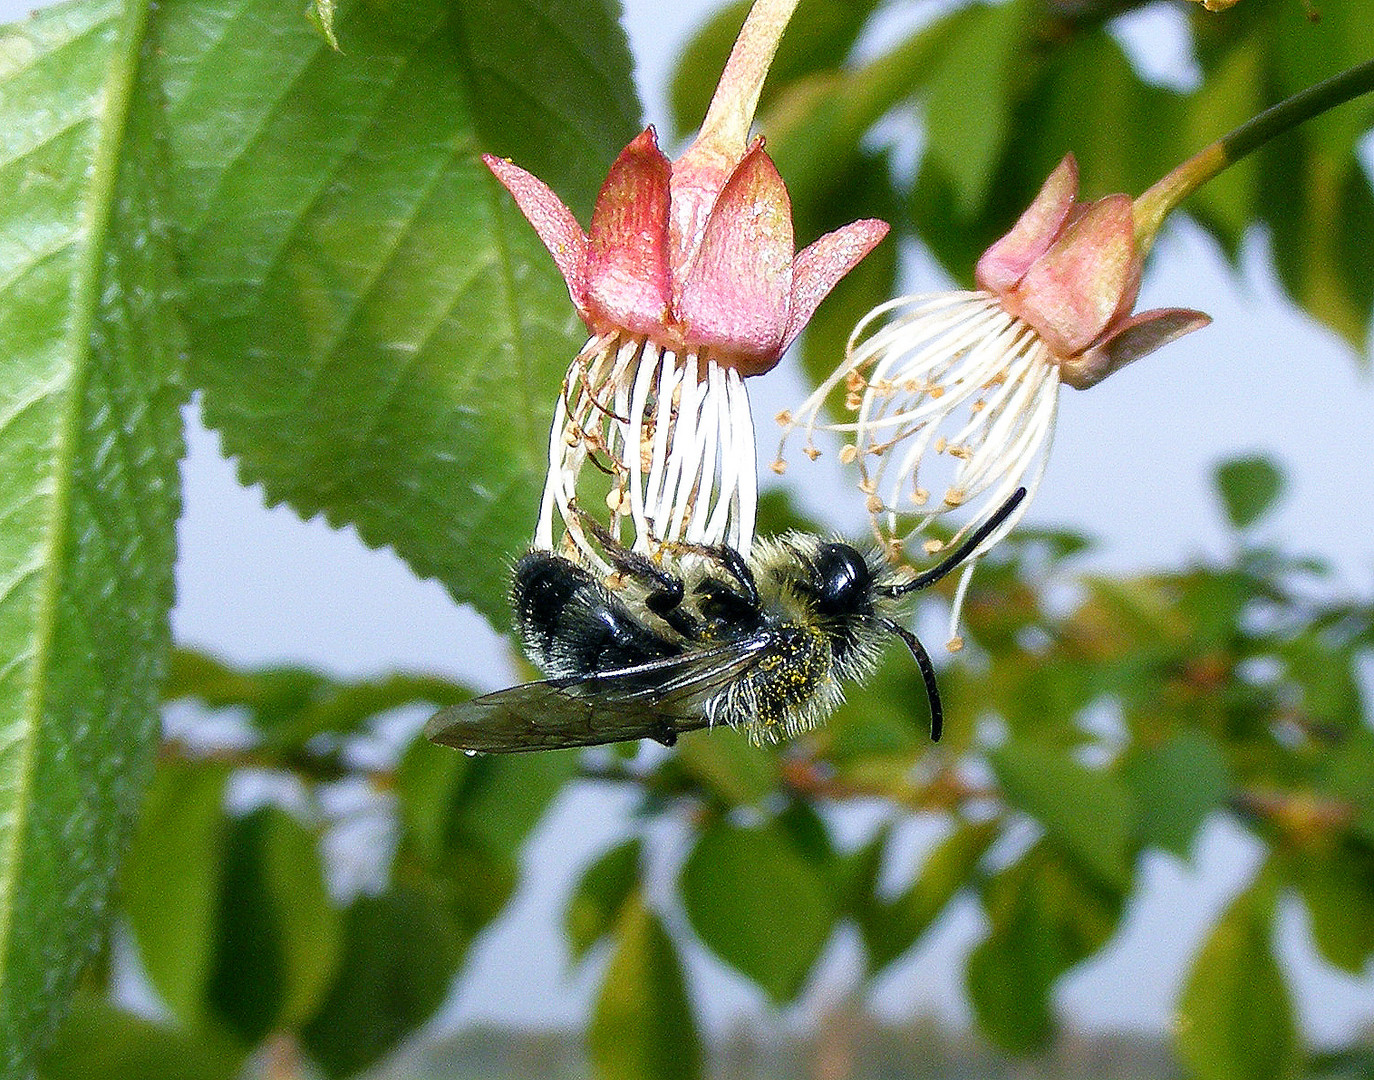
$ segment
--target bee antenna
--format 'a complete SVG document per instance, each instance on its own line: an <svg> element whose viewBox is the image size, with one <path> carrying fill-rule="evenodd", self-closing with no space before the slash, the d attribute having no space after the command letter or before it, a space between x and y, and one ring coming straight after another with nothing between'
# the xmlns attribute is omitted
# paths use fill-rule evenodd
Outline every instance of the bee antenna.
<svg viewBox="0 0 1374 1080"><path fill-rule="evenodd" d="M894 621L885 618L882 623L905 642L912 654L924 680L931 713L930 733L932 741L938 742L941 738L943 726L943 710L935 670L929 654L916 636Z"/></svg>
<svg viewBox="0 0 1374 1080"><path fill-rule="evenodd" d="M896 585L879 586L875 591L884 596L895 598L927 587L937 582L963 563L988 536L1004 523L1026 496L1026 487L1019 487L995 513L963 542L956 551L934 567L921 573L909 581Z"/></svg>

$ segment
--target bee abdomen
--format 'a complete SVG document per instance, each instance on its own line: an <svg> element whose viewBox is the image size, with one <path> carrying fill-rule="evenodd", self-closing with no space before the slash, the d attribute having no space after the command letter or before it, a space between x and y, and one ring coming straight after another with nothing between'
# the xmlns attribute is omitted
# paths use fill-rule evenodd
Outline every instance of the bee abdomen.
<svg viewBox="0 0 1374 1080"><path fill-rule="evenodd" d="M548 551L533 551L521 558L514 569L511 597L518 631L527 654L550 678L573 677L623 669L678 653L682 647L647 628L590 571Z"/></svg>

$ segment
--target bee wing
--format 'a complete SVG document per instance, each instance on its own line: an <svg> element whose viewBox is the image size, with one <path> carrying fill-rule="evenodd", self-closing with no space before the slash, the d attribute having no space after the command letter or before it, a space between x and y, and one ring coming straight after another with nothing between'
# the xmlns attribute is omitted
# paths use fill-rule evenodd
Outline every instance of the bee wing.
<svg viewBox="0 0 1374 1080"><path fill-rule="evenodd" d="M777 639L771 633L592 676L525 683L446 708L430 718L423 732L430 741L466 750L497 753L585 746L649 737L671 746L678 733L707 726L706 702L757 665Z"/></svg>

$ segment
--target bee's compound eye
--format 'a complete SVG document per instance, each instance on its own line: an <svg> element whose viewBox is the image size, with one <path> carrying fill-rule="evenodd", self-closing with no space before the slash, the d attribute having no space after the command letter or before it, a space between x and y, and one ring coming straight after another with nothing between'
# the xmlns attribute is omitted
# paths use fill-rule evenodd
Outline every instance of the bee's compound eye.
<svg viewBox="0 0 1374 1080"><path fill-rule="evenodd" d="M865 559L858 551L844 544L827 544L821 546L814 557L812 583L818 612L827 615L847 614L856 612L871 602L872 575Z"/></svg>

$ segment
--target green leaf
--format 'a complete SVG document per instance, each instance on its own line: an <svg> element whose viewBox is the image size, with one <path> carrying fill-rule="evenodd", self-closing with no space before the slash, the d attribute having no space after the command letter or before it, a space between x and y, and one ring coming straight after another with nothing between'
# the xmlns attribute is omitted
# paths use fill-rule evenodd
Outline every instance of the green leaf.
<svg viewBox="0 0 1374 1080"><path fill-rule="evenodd" d="M981 1032L1010 1053L1027 1054L1044 1049L1056 1031L1050 1000L1055 982L1073 966L1099 949L1113 933L1122 909L1120 894L1107 890L1042 841L1012 867L996 875L985 886L983 899L991 925L989 936L970 953L966 974L967 988Z"/></svg>
<svg viewBox="0 0 1374 1080"><path fill-rule="evenodd" d="M1181 1058L1199 1080L1285 1080L1300 1074L1301 1051L1290 998L1270 945L1273 901L1263 886L1242 892L1222 916L1196 956L1179 1004L1177 1047Z"/></svg>
<svg viewBox="0 0 1374 1080"><path fill-rule="evenodd" d="M988 696L1018 740L1057 745L1075 742L1081 738L1081 731L1074 722L1077 715L1090 704L1098 689L1099 671L1094 667L1060 655L1044 657L1020 650L1016 645L1014 607L1009 603L1004 610L992 613L990 620L974 610L970 612L966 623L971 634L977 627L989 640L989 647L1000 647L1008 654L980 681L986 689L974 707L986 709Z"/></svg>
<svg viewBox="0 0 1374 1080"><path fill-rule="evenodd" d="M1271 228L1273 263L1288 294L1307 311L1343 336L1361 358L1366 348L1374 279L1369 273L1368 253L1374 240L1374 194L1355 149L1374 116L1367 95L1307 121L1209 183L1194 197L1203 219L1234 254L1243 229L1260 223ZM1250 8L1243 26L1194 17L1193 37L1206 80L1191 102L1195 149L1269 105L1367 59L1374 28L1374 4L1359 1L1321 8L1319 22L1306 17L1315 9L1269 3Z"/></svg>
<svg viewBox="0 0 1374 1080"><path fill-rule="evenodd" d="M1128 758L1121 777L1130 790L1136 813L1137 840L1141 845L1155 846L1184 858L1188 857L1198 830L1209 815L1222 807L1231 785L1231 775L1223 750L1210 735L1184 731L1157 746L1142 750Z"/></svg>
<svg viewBox="0 0 1374 1080"><path fill-rule="evenodd" d="M672 762L673 767L681 770L727 806L754 805L776 789L778 781L778 761L775 755L751 744L741 731L716 729L687 733L679 738Z"/></svg>
<svg viewBox="0 0 1374 1080"><path fill-rule="evenodd" d="M1010 742L988 756L1009 803L1036 819L1053 839L1083 868L1105 884L1122 889L1129 883L1131 871L1132 808L1129 793L1123 784L1103 770L1086 768L1061 751L1022 741Z"/></svg>
<svg viewBox="0 0 1374 1080"><path fill-rule="evenodd" d="M823 736L828 742L828 757L849 774L872 769L876 763L885 760L893 763L899 772L905 771L914 759L929 747L929 714L923 681L909 653L905 649L889 648L870 676L846 689L846 699L825 727ZM946 703L946 737L954 737L956 730L949 722L952 713Z"/></svg>
<svg viewBox="0 0 1374 1080"><path fill-rule="evenodd" d="M1270 511L1282 491L1284 481L1282 472L1270 459L1261 457L1231 459L1218 466L1214 475L1214 482L1230 523L1237 529L1246 529Z"/></svg>
<svg viewBox="0 0 1374 1080"><path fill-rule="evenodd" d="M178 647L171 651L168 670L163 685L163 700L168 702L185 699L196 699L213 708L248 704L256 699L259 693L259 673L236 670L213 656L193 649Z"/></svg>
<svg viewBox="0 0 1374 1080"><path fill-rule="evenodd" d="M974 268L979 257L1015 220L1014 213L1005 221L1000 218L994 221L961 219L956 211L954 186L942 163L930 157L923 158L909 198L912 222L918 236L943 269L962 287L973 287ZM1033 197L1033 190L1026 199Z"/></svg>
<svg viewBox="0 0 1374 1080"><path fill-rule="evenodd" d="M435 893L445 912L457 947L465 949L475 935L503 910L515 888L517 856L528 834L577 766L577 753L550 753L500 757L471 758L417 738L407 751L397 772L396 785L401 832L394 873L404 880Z"/></svg>
<svg viewBox="0 0 1374 1080"><path fill-rule="evenodd" d="M864 165L885 159L886 151L869 148L866 133L885 116L908 101L924 83L950 39L947 24L938 23L907 38L890 51L853 70L817 72L778 86L778 93L759 123L768 140L767 149L787 184L795 215L804 226L797 239L803 243L811 239L810 231L825 211L835 225L844 203L868 200L875 189L890 197L891 177L885 161L878 167L882 176L864 175ZM898 215L887 212L880 203L873 210L863 209L844 218L845 222L856 216L881 216L898 223ZM792 32L783 37L784 46Z"/></svg>
<svg viewBox="0 0 1374 1080"><path fill-rule="evenodd" d="M1321 776L1320 789L1336 798L1349 801L1354 811L1353 831L1359 835L1365 844L1374 846L1374 733L1362 725L1349 732L1326 763Z"/></svg>
<svg viewBox="0 0 1374 1080"><path fill-rule="evenodd" d="M47 1051L39 1056L38 1073L42 1080L108 1080L113 1077L141 1080L231 1080L242 1075L245 1050L231 1039L210 1029L189 1030L146 1020L86 995L78 995Z"/></svg>
<svg viewBox="0 0 1374 1080"><path fill-rule="evenodd" d="M398 859L397 872L399 878L437 891L460 948L465 950L481 930L502 912L514 893L517 880L518 864L514 853L494 852L459 835L449 839L440 865L433 871L426 869L418 872Z"/></svg>
<svg viewBox="0 0 1374 1080"><path fill-rule="evenodd" d="M1314 626L1280 643L1276 651L1283 664L1286 683L1301 692L1301 708L1305 723L1314 726L1327 726L1331 731L1354 732L1360 729L1366 715L1356 650L1349 644L1336 640L1320 626Z"/></svg>
<svg viewBox="0 0 1374 1080"><path fill-rule="evenodd" d="M168 255L158 203L162 172L150 130L157 104L139 80L147 5L94 0L53 8L0 32L0 132L0 342L0 730L0 1072L22 1073L36 1043L61 1014L82 965L98 945L116 866L149 770L155 735L157 690L166 665L181 435Z"/></svg>
<svg viewBox="0 0 1374 1080"><path fill-rule="evenodd" d="M1374 1080L1374 1048L1367 1045L1353 1045L1337 1050L1314 1054L1309 1062L1306 1080Z"/></svg>
<svg viewBox="0 0 1374 1080"><path fill-rule="evenodd" d="M834 884L841 884L844 876L843 864L836 852L826 823L811 801L793 796L775 817L774 823L788 838L802 857Z"/></svg>
<svg viewBox="0 0 1374 1080"><path fill-rule="evenodd" d="M215 957L206 990L207 1006L247 1045L256 1045L273 1027L284 1000L283 930L277 919L262 858L263 840L271 818L282 814L277 808L264 808L234 822L225 849L215 940Z"/></svg>
<svg viewBox="0 0 1374 1080"><path fill-rule="evenodd" d="M761 535L776 535L792 530L816 533L825 531L821 525L798 508L793 493L784 487L774 487L770 490L761 492L759 497L757 533Z"/></svg>
<svg viewBox="0 0 1374 1080"><path fill-rule="evenodd" d="M470 698L472 692L458 683L437 677L399 674L350 682L336 680L323 673L301 666L272 666L255 669L234 669L208 654L181 648L173 650L171 667L163 691L164 700L195 699L210 708L240 707L246 710L251 724L267 737L264 745L268 750L286 753L300 749L318 734L351 734L385 712L417 704L448 706Z"/></svg>
<svg viewBox="0 0 1374 1080"><path fill-rule="evenodd" d="M930 102L930 124L941 126L946 152L925 154L909 199L919 238L956 280L969 285L977 256L1014 223L1066 152L1072 151L1079 162L1084 199L1115 192L1139 193L1198 147L1182 144L1177 133L1184 128L1184 99L1179 93L1143 83L1113 37L1100 27L1078 24L1067 34L1042 14L1019 13L1015 4L960 10L931 28L947 37L930 69L938 73L941 100ZM960 62L942 66L940 58L957 53L971 55L968 79ZM984 44L970 28L983 23L991 35ZM980 110L988 113L986 129L972 118Z"/></svg>
<svg viewBox="0 0 1374 1080"><path fill-rule="evenodd" d="M1320 21L1315 24L1300 11L1275 10L1267 27L1271 54L1274 64L1275 90L1283 96L1294 94L1369 58L1368 43L1374 39L1374 6L1364 0L1322 9ZM1333 157L1345 157L1353 153L1357 142L1374 120L1374 109L1365 95L1342 107L1334 108L1304 123L1302 130L1305 137L1310 138L1318 151Z"/></svg>
<svg viewBox="0 0 1374 1080"><path fill-rule="evenodd" d="M329 986L340 956L342 913L329 898L316 834L276 807L266 806L235 822L224 860L214 967L207 989L208 1001L218 1015L251 1046L275 1029L292 1030L312 1015Z"/></svg>
<svg viewBox="0 0 1374 1080"><path fill-rule="evenodd" d="M574 774L578 765L580 751L570 750L530 754L485 756L472 761L455 807L453 825L467 837L496 853L515 854L544 813L553 797Z"/></svg>
<svg viewBox="0 0 1374 1080"><path fill-rule="evenodd" d="M293 5L273 0L208 0L162 8L157 69L167 93L166 128L194 378L207 422L219 429L246 482L262 483L269 501L355 528L369 545L390 544L420 575L433 576L500 624L508 618L504 575L490 571L527 543L537 509L552 407L565 368L585 339L551 258L479 159L485 149L512 156L585 212L614 154L634 134L634 106L625 40L602 2L559 5L452 4L427 0L402 5L340 4L336 26L343 53L335 53Z"/></svg>
<svg viewBox="0 0 1374 1080"><path fill-rule="evenodd" d="M1296 877L1299 891L1310 917L1313 938L1322 957L1334 966L1358 976L1374 951L1374 856L1368 847L1343 842L1333 849L1304 852L1298 858Z"/></svg>
<svg viewBox="0 0 1374 1080"><path fill-rule="evenodd" d="M1021 917L1009 921L1000 933L990 936L977 946L969 956L966 974L966 988L980 1032L996 1045L1013 1054L1027 1055L1043 1050L1055 1035L1055 1020L1050 1010L1050 995L1054 981L1061 972L1060 960L1045 949L1032 912L1028 911Z"/></svg>
<svg viewBox="0 0 1374 1080"><path fill-rule="evenodd" d="M1026 33L1033 12L1030 5L1019 0L1007 3L971 6L953 16L948 46L940 55L928 76L929 96L926 105L927 152L951 183L956 216L967 220L982 206L1010 129L1015 96L1027 62Z"/></svg>
<svg viewBox="0 0 1374 1080"><path fill-rule="evenodd" d="M302 667L285 665L243 670L232 668L214 657L194 650L179 648L173 650L168 675L163 688L164 701L195 700L212 709L242 707L255 727L268 732L292 722L319 696L329 692L331 681L325 674Z"/></svg>
<svg viewBox="0 0 1374 1080"><path fill-rule="evenodd" d="M349 1076L380 1060L406 1036L432 1015L444 998L463 954L464 942L456 932L441 890L427 882L396 883L383 895L357 897L344 916L344 952L328 997L301 1034L304 1047L330 1078Z"/></svg>
<svg viewBox="0 0 1374 1080"><path fill-rule="evenodd" d="M1368 253L1374 242L1374 188L1357 159L1349 153L1336 154L1310 145L1314 140L1304 131L1261 152L1265 187L1259 206L1272 229L1274 265L1286 290L1300 306L1344 338L1357 356L1364 357L1374 296L1374 276L1368 273ZM1292 142L1302 147L1295 152Z"/></svg>
<svg viewBox="0 0 1374 1080"><path fill-rule="evenodd" d="M261 842L261 855L266 892L275 907L275 921L281 933L284 992L276 1023L283 1027L294 1028L313 1012L333 976L341 952L343 913L329 895L319 833L273 807L267 809Z"/></svg>
<svg viewBox="0 0 1374 1080"><path fill-rule="evenodd" d="M1260 594L1261 585L1252 575L1227 568L1214 569L1201 567L1171 576L1169 586L1176 613L1187 629L1185 640L1187 650L1191 655L1217 653L1221 662L1228 662L1228 654L1242 634L1240 628L1244 609Z"/></svg>
<svg viewBox="0 0 1374 1080"><path fill-rule="evenodd" d="M615 926L622 910L634 890L638 887L641 874L641 841L636 837L609 849L588 866L570 896L564 917L564 925L573 962L581 960L589 949Z"/></svg>
<svg viewBox="0 0 1374 1080"><path fill-rule="evenodd" d="M1100 644L1111 656L1126 653L1145 653L1148 659L1157 662L1164 657L1173 658L1179 649L1187 645L1191 627L1177 610L1174 597L1165 583L1157 578L1118 579L1095 577L1084 580L1089 596L1075 616L1076 620L1101 639Z"/></svg>
<svg viewBox="0 0 1374 1080"><path fill-rule="evenodd" d="M806 857L786 830L774 823L754 828L740 828L718 818L703 833L683 867L681 891L686 912L695 932L715 954L759 985L775 1002L791 1001L801 988L830 935L836 915L830 882L814 861Z"/></svg>
<svg viewBox="0 0 1374 1080"><path fill-rule="evenodd" d="M702 1075L702 1053L681 963L673 944L655 914L645 906L641 893L634 892L624 906L617 924L615 947L606 970L587 1036L588 1048L597 1080L695 1080Z"/></svg>
<svg viewBox="0 0 1374 1080"><path fill-rule="evenodd" d="M308 698L299 702L296 710L269 717L259 711L254 715L255 725L269 734L268 747L288 751L302 747L317 735L353 733L364 729L368 723L387 712L417 705L444 707L466 700L472 696L470 689L453 681L436 677L396 673L376 679L353 682L322 681Z"/></svg>
<svg viewBox="0 0 1374 1080"><path fill-rule="evenodd" d="M427 865L436 865L442 857L454 802L472 764L472 759L417 736L409 745L396 770L395 789L401 828L401 844Z"/></svg>
<svg viewBox="0 0 1374 1080"><path fill-rule="evenodd" d="M1021 193L1015 204L1023 208L1067 151L1073 151L1079 165L1082 198L1091 199L1118 192L1136 196L1201 146L1182 142L1181 135L1186 129L1185 100L1179 92L1143 81L1112 34L1100 26L1067 37L1062 47L1050 49L1046 60L1031 70L1035 77L1018 101L1017 119L1008 142L1000 181ZM1009 192L993 193L999 202ZM1007 227L1020 210L1007 218Z"/></svg>
<svg viewBox="0 0 1374 1080"><path fill-rule="evenodd" d="M893 900L884 901L873 893L880 861L874 860L854 912L868 953L869 976L875 975L905 952L941 914L956 894L967 885L979 860L996 835L996 828L989 824L961 823L952 833L938 844L925 860L912 884Z"/></svg>
<svg viewBox="0 0 1374 1080"><path fill-rule="evenodd" d="M428 16L435 11L452 11L463 50L458 59L471 81L471 101L461 108L472 117L485 147L515 161L551 185L585 225L612 161L643 126L633 78L634 63L621 22L621 4L616 0L571 0L555 5L484 0L456 6L419 7ZM433 86L423 86L416 101L434 116ZM445 116L450 127L456 118Z"/></svg>
<svg viewBox="0 0 1374 1080"><path fill-rule="evenodd" d="M146 975L164 1004L185 1025L202 1019L203 997L214 953L223 848L228 830L223 801L230 769L220 764L169 761L160 762L144 802L137 830L121 874L123 908Z"/></svg>

